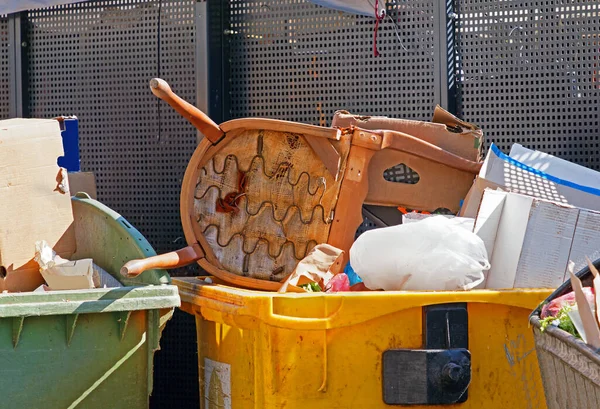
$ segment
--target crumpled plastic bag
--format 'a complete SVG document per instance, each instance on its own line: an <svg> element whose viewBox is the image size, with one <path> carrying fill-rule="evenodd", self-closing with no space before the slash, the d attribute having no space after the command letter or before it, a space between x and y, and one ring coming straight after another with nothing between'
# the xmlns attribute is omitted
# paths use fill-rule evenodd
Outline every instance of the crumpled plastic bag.
<svg viewBox="0 0 600 409"><path fill-rule="evenodd" d="M341 274L337 274L330 279L326 286L325 292L332 293L339 292L343 292L350 291L350 285L348 276L343 273L339 273Z"/></svg>
<svg viewBox="0 0 600 409"><path fill-rule="evenodd" d="M352 267L362 280L367 288L374 290L466 290L474 288L484 280L484 271L489 270L490 265L484 243L477 235L459 226L457 222L439 215L412 223L367 231L358 238L350 250L350 260Z"/></svg>

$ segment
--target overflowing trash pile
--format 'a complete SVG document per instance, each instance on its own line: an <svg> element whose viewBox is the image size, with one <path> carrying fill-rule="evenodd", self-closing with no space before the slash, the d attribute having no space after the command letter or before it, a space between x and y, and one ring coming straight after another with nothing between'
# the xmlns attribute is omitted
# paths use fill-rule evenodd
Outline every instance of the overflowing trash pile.
<svg viewBox="0 0 600 409"><path fill-rule="evenodd" d="M236 120L245 138L231 138L214 123L207 123L214 144L224 139L229 145L212 158L199 158L208 176L198 175L186 183L194 194L193 212L205 237L175 256L176 263L199 261L208 272L239 285L286 292L395 291L423 291L528 288L556 288L569 278L568 267L572 261L575 271L586 265L586 258L597 258L600 247L600 173L515 143L508 156L492 143L482 162L483 131L437 107L430 122L364 116L338 110L329 129L289 123L275 126L268 120ZM27 182L11 189L37 199L24 205L17 195L10 195L5 210L4 236L20 228L19 237L0 241L3 266L2 291L113 287L121 284L89 259L70 260L76 249L67 175L55 162L61 152L59 128L54 120L33 120L36 124L15 120L7 122L3 134L5 160L15 171L18 179L3 181L9 190L16 180ZM357 214L361 207L380 220L384 227L365 232L354 242ZM383 172L399 163L405 165L419 183L399 183L383 179ZM160 259L136 264L139 268L162 267ZM260 130L299 127L299 133ZM21 217L29 205L29 220ZM35 138L37 149L29 149Z"/></svg>
<svg viewBox="0 0 600 409"><path fill-rule="evenodd" d="M359 237L350 250L350 263L344 269L353 290L467 290L475 288L499 289L522 288L556 288L569 278L568 267L572 261L575 272L586 266L586 258L600 258L600 173L542 152L528 149L518 144L513 145L508 156L492 143L480 171L461 204L460 211L453 215L433 215L426 212L409 212L402 215L402 224L368 231ZM379 119L377 125L386 123Z"/></svg>
<svg viewBox="0 0 600 409"><path fill-rule="evenodd" d="M557 288L568 278L568 262L573 261L576 271L586 265L586 257L598 257L600 248L600 233L597 228L600 223L600 173L538 151L530 150L518 144L514 144L509 155L504 154L493 143L456 216L435 216L414 212L403 215L401 225L377 229L363 233L350 249L350 265L344 269L353 285L363 280L364 284L354 289L387 290L465 290L476 288L502 289L515 288ZM376 126L386 125L385 119L377 118ZM371 124L363 119L357 126ZM339 119L347 115L337 113Z"/></svg>
<svg viewBox="0 0 600 409"><path fill-rule="evenodd" d="M237 287L283 292L396 291L465 291L475 289L556 288L568 278L568 265L573 261L575 270L600 254L600 174L590 169L514 143L508 156L492 143L483 159L484 131L436 106L431 122L359 115L337 110L329 128L261 118L237 119L218 125L200 111L181 102L164 80L154 79L150 83L151 91L183 115L192 115L194 125L206 136L188 165L182 188L182 221L188 247L147 260L131 260L120 272L127 277L136 276L150 267L174 268L197 262L209 274ZM365 215L375 221L378 228L355 237ZM395 181L383 176L399 166L404 166L404 179Z"/></svg>

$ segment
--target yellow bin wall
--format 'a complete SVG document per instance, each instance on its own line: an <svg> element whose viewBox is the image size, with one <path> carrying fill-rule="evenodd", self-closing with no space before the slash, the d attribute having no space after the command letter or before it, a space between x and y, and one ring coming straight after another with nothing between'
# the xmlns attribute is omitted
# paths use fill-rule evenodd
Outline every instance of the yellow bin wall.
<svg viewBox="0 0 600 409"><path fill-rule="evenodd" d="M463 404L439 406L411 406L415 408L515 409L546 409L532 333L528 326L528 314L550 294L550 290L530 290L450 292L375 292L328 294L280 294L237 289L221 285L205 285L198 279L180 278L172 280L179 287L183 310L196 315L201 403L203 409L239 409L254 408L319 409L345 408L367 409L390 408L383 402L382 371L382 353L389 349L422 349L422 307L442 303L467 303L472 376L468 400Z"/></svg>

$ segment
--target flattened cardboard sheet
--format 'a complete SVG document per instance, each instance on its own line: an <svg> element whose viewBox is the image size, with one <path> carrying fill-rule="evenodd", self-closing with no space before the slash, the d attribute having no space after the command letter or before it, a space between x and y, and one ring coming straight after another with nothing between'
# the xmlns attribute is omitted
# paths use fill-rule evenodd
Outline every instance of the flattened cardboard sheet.
<svg viewBox="0 0 600 409"><path fill-rule="evenodd" d="M55 120L33 119L8 119L0 122L0 265L6 269L6 277L0 280L0 290L19 291L32 291L44 282L33 259L36 241L45 240L61 257L68 258L76 251L74 224L67 174L57 164L57 158L63 155L62 139L59 123Z"/></svg>

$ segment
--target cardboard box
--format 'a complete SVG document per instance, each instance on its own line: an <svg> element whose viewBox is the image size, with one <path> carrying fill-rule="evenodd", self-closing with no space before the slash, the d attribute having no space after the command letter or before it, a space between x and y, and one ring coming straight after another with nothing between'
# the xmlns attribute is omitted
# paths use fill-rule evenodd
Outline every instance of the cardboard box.
<svg viewBox="0 0 600 409"><path fill-rule="evenodd" d="M332 121L332 127L346 128L352 126L370 130L391 130L405 133L433 144L447 151L472 161L481 161L481 149L484 139L482 130L474 125L459 119L437 105L431 122L391 118L380 116L373 116L355 115L345 111L337 111Z"/></svg>
<svg viewBox="0 0 600 409"><path fill-rule="evenodd" d="M563 179L555 175L538 170L524 164L502 153L496 146L492 144L481 170L473 185L467 194L458 216L467 217L475 217L482 199L483 192L486 188L501 189L559 203L572 205L577 207L600 211L600 189L578 184L571 180L584 181L590 173L598 173L573 164L545 166L541 162L540 167L557 170L561 175L570 175L570 180ZM557 162L546 156L546 163L556 164ZM523 153L518 148L514 152Z"/></svg>
<svg viewBox="0 0 600 409"><path fill-rule="evenodd" d="M486 245L491 266L486 278L486 288L558 288L568 277L567 267L569 260L574 260L576 272L586 265L585 256L591 257L600 247L600 213L563 204L539 199L529 196L497 190L485 189L475 226L475 233L479 235Z"/></svg>
<svg viewBox="0 0 600 409"><path fill-rule="evenodd" d="M65 290L88 289L96 288L93 278L93 263L92 259L81 259L67 262L42 271L43 276L48 285L51 290Z"/></svg>
<svg viewBox="0 0 600 409"><path fill-rule="evenodd" d="M442 162L429 159L399 148L387 149L383 144L384 149L375 152L368 166L369 189L364 202L368 205L389 206L395 207L400 205L411 209L433 211L439 208L446 208L455 213L460 210L460 203L464 198L473 182L476 170L471 171L459 170ZM332 123L332 127L347 128L353 126L368 130L389 130L399 132L407 136L427 142L444 151L471 161L475 165L480 162L483 133L477 126L460 120L438 106L435 110L432 122L410 120L373 116L354 115L346 111L336 111ZM383 179L384 171L402 164L410 175L418 174L419 183L404 183L401 179L396 182ZM403 135L396 135L395 139L401 147Z"/></svg>
<svg viewBox="0 0 600 409"><path fill-rule="evenodd" d="M477 177L467 194L464 200L458 215L459 217L476 218L478 214L480 204L482 200L484 191L487 189L506 189L502 186L480 177Z"/></svg>
<svg viewBox="0 0 600 409"><path fill-rule="evenodd" d="M2 168L0 175L0 264L5 270L6 277L0 279L0 290L19 291L32 291L44 282L33 259L36 241L45 240L61 257L68 258L75 252L74 222L67 175L57 164L57 159L63 155L62 138L58 121L37 119L12 119L0 121L0 161Z"/></svg>
<svg viewBox="0 0 600 409"><path fill-rule="evenodd" d="M492 145L480 172L479 177L506 188L510 191L543 199L584 208L600 211L600 190L577 184L529 167L502 153L496 146Z"/></svg>
<svg viewBox="0 0 600 409"><path fill-rule="evenodd" d="M585 167L553 156L543 152L530 150L518 144L513 144L510 151L509 156L519 162L534 169L575 184L596 189L600 189L600 172Z"/></svg>

